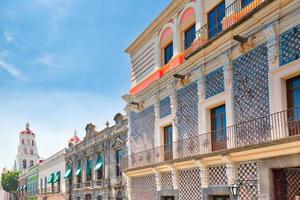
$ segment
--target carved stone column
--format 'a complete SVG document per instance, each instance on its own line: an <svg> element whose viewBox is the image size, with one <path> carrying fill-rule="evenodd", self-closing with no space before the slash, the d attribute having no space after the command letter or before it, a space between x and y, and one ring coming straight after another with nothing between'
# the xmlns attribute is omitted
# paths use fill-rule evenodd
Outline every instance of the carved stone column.
<svg viewBox="0 0 300 200"><path fill-rule="evenodd" d="M178 139L178 135L177 118L177 106L176 93L175 82L171 82L171 83L168 87L168 92L170 96L171 112L173 117L172 121L172 125L173 141L174 142L173 147L173 156L175 160L178 156L178 152L177 150L178 148L178 142L177 144Z"/></svg>
<svg viewBox="0 0 300 200"><path fill-rule="evenodd" d="M160 128L158 124L160 117L160 102L159 95L155 95L153 98L154 106L155 123L155 134L154 132L155 138L155 147L159 147L161 145L160 136Z"/></svg>
<svg viewBox="0 0 300 200"><path fill-rule="evenodd" d="M264 33L266 37L267 41L268 55L269 66L269 70L271 71L276 68L279 67L278 60L278 38L276 32L276 30L278 22L276 22L269 25L264 29Z"/></svg>
<svg viewBox="0 0 300 200"><path fill-rule="evenodd" d="M173 34L173 51L174 53L173 57L174 57L180 53L181 49L180 33L179 28L179 20L177 15L175 18L174 16L173 22L173 26L172 24L173 30L172 28Z"/></svg>
<svg viewBox="0 0 300 200"><path fill-rule="evenodd" d="M204 188L208 188L209 183L208 180L209 175L208 173L208 169L206 165L200 160L195 160L195 163L198 168L199 166L200 171L201 183L201 187Z"/></svg>
<svg viewBox="0 0 300 200"><path fill-rule="evenodd" d="M237 178L236 163L235 163L231 160L229 156L222 156L221 158L226 164L226 173L228 181L228 185L230 185L234 183Z"/></svg>
<svg viewBox="0 0 300 200"><path fill-rule="evenodd" d="M196 22L196 31L200 30L204 25L205 24L204 19L204 0L196 0L195 6L196 8L195 16ZM199 38L200 35L198 34L196 34L196 39Z"/></svg>
<svg viewBox="0 0 300 200"><path fill-rule="evenodd" d="M156 190L159 191L162 189L161 182L161 175L157 170L153 169L153 171L155 175L156 186Z"/></svg>
<svg viewBox="0 0 300 200"><path fill-rule="evenodd" d="M268 79L269 91L270 113L273 113L278 112L286 108L283 103L284 101L285 103L286 94L281 93L284 91L283 87L282 80L279 76L272 74L273 71L279 68L279 46L278 42L277 29L278 23L277 21L269 25L264 29L264 33L266 37L267 42L268 54L268 60L269 70ZM286 137L288 133L285 126L279 125L278 129L276 129L280 131L274 133L274 129L271 129L271 134L272 140L278 139ZM273 127L273 122L271 119L271 127Z"/></svg>
<svg viewBox="0 0 300 200"><path fill-rule="evenodd" d="M233 125L234 121L233 118L234 115L233 110L233 94L232 85L233 69L231 56L229 51L228 51L226 52L225 52L220 55L220 59L222 63L223 67L224 75L224 84L226 96L225 104L226 114L226 126L229 126ZM232 131L227 131L227 147L229 148L233 148L235 143L234 142L234 132Z"/></svg>
<svg viewBox="0 0 300 200"><path fill-rule="evenodd" d="M156 70L160 68L161 66L161 55L160 42L159 33L154 36L155 54L155 68Z"/></svg>
<svg viewBox="0 0 300 200"><path fill-rule="evenodd" d="M170 168L171 170L172 178L173 188L174 190L178 190L179 188L179 173L177 169L175 167L171 166Z"/></svg>
<svg viewBox="0 0 300 200"><path fill-rule="evenodd" d="M204 107L205 97L205 65L201 64L197 73L198 85L198 95L199 99L198 106L198 134L202 134L207 132L209 131L207 126L206 113L206 108ZM207 136L209 135L201 135L199 142L200 150L201 153L206 153L210 151L210 137Z"/></svg>

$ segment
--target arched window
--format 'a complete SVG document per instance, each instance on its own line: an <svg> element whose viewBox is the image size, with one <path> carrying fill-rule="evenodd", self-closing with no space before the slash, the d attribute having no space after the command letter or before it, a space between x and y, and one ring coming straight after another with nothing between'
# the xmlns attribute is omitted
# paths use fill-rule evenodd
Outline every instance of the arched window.
<svg viewBox="0 0 300 200"><path fill-rule="evenodd" d="M182 50L188 49L192 44L196 37L195 17L195 9L192 7L188 7L188 8L184 10L181 14L179 24L179 28L182 34L182 41L181 45L183 48Z"/></svg>
<svg viewBox="0 0 300 200"><path fill-rule="evenodd" d="M22 138L21 143L24 144L24 139L23 140Z"/></svg>
<svg viewBox="0 0 300 200"><path fill-rule="evenodd" d="M34 166L34 161L32 159L30 162L30 167Z"/></svg>
<svg viewBox="0 0 300 200"><path fill-rule="evenodd" d="M33 139L32 141L32 146L34 146L34 142L35 143Z"/></svg>
<svg viewBox="0 0 300 200"><path fill-rule="evenodd" d="M26 169L27 167L27 162L24 158L23 163L23 169Z"/></svg>
<svg viewBox="0 0 300 200"><path fill-rule="evenodd" d="M160 37L160 44L162 52L163 64L166 64L172 59L173 55L173 33L171 27L168 27L164 29Z"/></svg>
<svg viewBox="0 0 300 200"><path fill-rule="evenodd" d="M27 154L27 148L24 148L24 154Z"/></svg>
<svg viewBox="0 0 300 200"><path fill-rule="evenodd" d="M30 149L30 154L33 155L33 149Z"/></svg>

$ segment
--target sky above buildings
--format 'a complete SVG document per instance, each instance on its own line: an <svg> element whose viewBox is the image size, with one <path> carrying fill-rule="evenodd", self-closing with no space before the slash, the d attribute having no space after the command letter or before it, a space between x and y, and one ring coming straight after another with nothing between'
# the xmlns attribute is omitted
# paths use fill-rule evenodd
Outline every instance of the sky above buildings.
<svg viewBox="0 0 300 200"><path fill-rule="evenodd" d="M11 167L17 153L17 149L19 132L25 128L26 121L30 123L31 128L35 133L40 156L45 158L67 146L68 140L76 129L81 139L84 135L85 125L90 122L95 123L99 129L104 128L107 120L113 124L112 119L117 112L123 112L124 103L120 96L128 92L130 85L130 61L124 50L150 23L168 4L172 0L119 0L115 1L95 0L1 0L0 11L0 162L0 168L6 166Z"/></svg>

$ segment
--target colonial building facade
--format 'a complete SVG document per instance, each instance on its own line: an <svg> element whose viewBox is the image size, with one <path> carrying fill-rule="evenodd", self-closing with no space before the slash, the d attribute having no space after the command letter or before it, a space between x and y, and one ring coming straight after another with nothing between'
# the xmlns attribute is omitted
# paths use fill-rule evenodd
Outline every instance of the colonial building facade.
<svg viewBox="0 0 300 200"><path fill-rule="evenodd" d="M243 200L270 199L280 200L284 199L293 200L300 195L300 51L300 1L290 0L174 0L126 50L132 60L130 93L123 97L127 104L126 109L129 126L127 146L127 156L123 163L124 171L127 182L127 197L132 200L152 200L156 199L173 200L177 199L184 200L214 199L222 200L233 199L228 187L235 184L239 189L238 197Z"/></svg>
<svg viewBox="0 0 300 200"><path fill-rule="evenodd" d="M39 166L39 192L38 199L41 200L64 200L65 198L65 181L64 177L66 166L65 161L65 157L66 149L63 149L45 160Z"/></svg>
<svg viewBox="0 0 300 200"><path fill-rule="evenodd" d="M109 126L108 121L106 124L106 128L100 131L97 131L95 125L89 123L86 127L86 135L82 141L76 136L71 139L69 144L69 148L66 153L66 172L64 176L66 180L66 199L79 200L86 200L95 199L100 200L115 199L117 200L124 199L124 184L120 167L120 163L123 153L124 147L126 146L127 130L127 120L122 114L118 114L114 117L115 125Z"/></svg>

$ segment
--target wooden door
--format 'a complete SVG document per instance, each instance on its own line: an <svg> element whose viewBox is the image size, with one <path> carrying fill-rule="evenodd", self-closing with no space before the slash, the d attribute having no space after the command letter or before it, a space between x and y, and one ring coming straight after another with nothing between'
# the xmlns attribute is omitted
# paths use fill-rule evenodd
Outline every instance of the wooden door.
<svg viewBox="0 0 300 200"><path fill-rule="evenodd" d="M291 79L287 80L287 92L288 112L288 120L289 132L290 136L295 135L299 135L300 133L300 76L298 76Z"/></svg>

